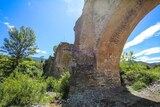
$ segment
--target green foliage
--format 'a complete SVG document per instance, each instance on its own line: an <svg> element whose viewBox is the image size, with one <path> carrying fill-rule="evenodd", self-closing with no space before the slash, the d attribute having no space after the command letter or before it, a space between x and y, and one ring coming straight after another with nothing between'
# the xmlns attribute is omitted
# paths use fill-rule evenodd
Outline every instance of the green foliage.
<svg viewBox="0 0 160 107"><path fill-rule="evenodd" d="M62 99L64 99L68 97L69 90L70 86L69 84L70 74L69 72L64 72L61 76L60 80L58 81L59 85L59 87L57 91L62 94Z"/></svg>
<svg viewBox="0 0 160 107"><path fill-rule="evenodd" d="M56 90L55 87L58 81L53 77L48 77L46 80L47 87L47 91L55 91Z"/></svg>
<svg viewBox="0 0 160 107"><path fill-rule="evenodd" d="M32 77L38 77L42 76L43 72L43 70L42 63L40 62L35 61L31 58L26 59L22 60L16 68L15 71L19 71L25 73L23 74L28 74Z"/></svg>
<svg viewBox="0 0 160 107"><path fill-rule="evenodd" d="M11 58L5 55L0 54L0 81L2 81L5 77L9 76L9 75L12 71L12 61L9 59Z"/></svg>
<svg viewBox="0 0 160 107"><path fill-rule="evenodd" d="M36 37L32 29L28 27L26 29L23 25L20 29L20 32L15 28L10 29L8 33L9 33L9 39L7 38L4 39L4 44L1 48L2 50L0 51L7 53L11 56L15 67L19 64L19 61L26 57L29 57L27 56L32 55L36 53L36 51L37 47L35 43L36 39Z"/></svg>
<svg viewBox="0 0 160 107"><path fill-rule="evenodd" d="M4 42L4 46L1 47L2 51L8 53L9 56L0 54L0 107L3 106L30 106L33 104L44 103L53 100L53 94L51 98L51 93L56 93L56 97L58 94L58 99L61 98L65 99L68 95L70 86L69 83L70 76L69 72L66 72L62 74L60 79L56 79L52 77L49 77L46 79L43 78L47 78L42 76L43 72L43 70L49 70L48 65L49 67L53 59L50 57L46 64L44 68L43 67L44 58L42 57L41 56L42 61L41 62L37 62L35 61L31 58L28 57L36 52L37 47L35 43L35 38L36 40L34 33L30 28L26 28L22 26L19 33L16 28L10 29L9 34L9 39L5 39ZM70 62L71 58L71 54L69 53L64 53L62 56L62 62L64 67L68 68L68 63ZM48 91L53 91L50 93L46 92ZM54 50L58 50L56 48L55 46Z"/></svg>
<svg viewBox="0 0 160 107"><path fill-rule="evenodd" d="M53 47L53 52L56 53L58 46L56 45L54 46Z"/></svg>
<svg viewBox="0 0 160 107"><path fill-rule="evenodd" d="M47 95L45 94L46 92L46 86L45 82L31 78L29 75L25 74L25 75L19 72L15 72L7 78L6 78L4 82L0 84L0 105L3 106L20 105L22 106L31 104L40 103L40 102L43 103L43 101L47 101Z"/></svg>
<svg viewBox="0 0 160 107"><path fill-rule="evenodd" d="M121 78L125 85L130 85L134 88L132 89L138 90L145 87L145 86L149 85L154 82L160 80L160 67L150 68L149 69L147 64L145 64L138 62L133 61L135 60L131 60L127 61L123 60L120 62L121 74Z"/></svg>
<svg viewBox="0 0 160 107"><path fill-rule="evenodd" d="M127 84L128 85L132 84L137 81L139 81L143 82L148 85L160 79L160 67L158 67L151 69L147 69L147 66L136 62L135 62L130 65L127 63L123 64L125 63L121 64L120 63L121 69L121 74L122 78ZM126 66L124 65L126 64Z"/></svg>
<svg viewBox="0 0 160 107"><path fill-rule="evenodd" d="M69 72L65 72L62 74L60 79L56 79L53 77L48 77L46 80L47 87L47 91L49 91L56 92L56 93L60 98L65 99L68 97L70 85L69 80L70 82L70 73Z"/></svg>
<svg viewBox="0 0 160 107"><path fill-rule="evenodd" d="M12 65L12 61L11 61L9 56L1 55L0 56L0 63L1 61L0 66L0 81L4 79L3 78L7 77L14 71L19 71L25 74L28 74L32 77L39 77L43 74L43 70L42 63L40 62L35 61L31 58L26 58L19 62L19 64L13 71Z"/></svg>
<svg viewBox="0 0 160 107"><path fill-rule="evenodd" d="M132 61L133 61L134 58L135 60L134 53L135 52L131 51L128 53L124 52L121 56L121 61L129 61L127 62Z"/></svg>
<svg viewBox="0 0 160 107"><path fill-rule="evenodd" d="M136 81L138 82L135 82L132 86L133 89L137 91L141 89L146 87L146 84L140 81Z"/></svg>
<svg viewBox="0 0 160 107"><path fill-rule="evenodd" d="M53 57L52 56L48 56L50 57L46 60L45 61L43 65L43 69L44 75L48 76L51 75L50 72L51 71L55 70L53 68Z"/></svg>
<svg viewBox="0 0 160 107"><path fill-rule="evenodd" d="M68 97L69 90L70 86L69 82L70 78L70 73L69 72L65 72L60 76L62 77L58 80L56 80L56 79L52 77L48 77L46 80L47 86L48 89L57 93L59 93L61 98L64 99Z"/></svg>

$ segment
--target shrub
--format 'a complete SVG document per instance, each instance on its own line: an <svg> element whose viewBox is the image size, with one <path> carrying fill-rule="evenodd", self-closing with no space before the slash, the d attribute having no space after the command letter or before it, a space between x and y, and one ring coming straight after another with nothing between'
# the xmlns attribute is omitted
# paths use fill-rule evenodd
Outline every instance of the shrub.
<svg viewBox="0 0 160 107"><path fill-rule="evenodd" d="M48 98L46 94L46 84L42 81L34 79L33 79L28 75L27 74L25 75L19 72L14 73L16 74L11 74L9 77L4 80L4 82L0 84L0 105L4 106L19 105L23 106L26 105L38 103L43 103L43 101L47 101L47 97Z"/></svg>
<svg viewBox="0 0 160 107"><path fill-rule="evenodd" d="M70 73L69 72L65 72L60 76L62 77L58 80L57 80L53 77L48 77L46 80L47 85L47 89L48 91L52 91L56 92L57 95L63 99L66 99L68 96L70 86L69 82L70 78Z"/></svg>
<svg viewBox="0 0 160 107"><path fill-rule="evenodd" d="M70 77L70 73L68 72L64 72L61 76L61 78L54 84L54 88L56 92L60 93L62 99L66 99L68 97L70 85L69 82Z"/></svg>
<svg viewBox="0 0 160 107"><path fill-rule="evenodd" d="M132 86L133 89L137 91L141 89L146 87L146 84L140 81L136 81L138 82L135 82Z"/></svg>
<svg viewBox="0 0 160 107"><path fill-rule="evenodd" d="M55 87L55 83L56 85L58 81L53 77L48 77L46 80L47 87L47 91L55 91L56 90Z"/></svg>
<svg viewBox="0 0 160 107"><path fill-rule="evenodd" d="M152 77L153 81L155 81L160 80L160 66L158 66L150 70L149 75L151 79Z"/></svg>
<svg viewBox="0 0 160 107"><path fill-rule="evenodd" d="M43 72L43 70L42 63L34 61L35 60L29 59L25 59L23 60L22 60L16 68L15 70L21 72L25 73L23 74L28 74L32 77L38 77L42 76Z"/></svg>
<svg viewBox="0 0 160 107"><path fill-rule="evenodd" d="M125 85L130 85L135 89L137 90L143 88L148 85L149 85L154 82L160 80L160 67L156 66L158 67L151 68L147 67L150 65L140 63L138 62L134 62L130 63L123 61L120 64L121 70L121 74L120 72L121 76L122 82L124 82Z"/></svg>
<svg viewBox="0 0 160 107"><path fill-rule="evenodd" d="M70 86L69 84L70 74L69 72L64 72L66 73L63 73L59 81L60 83L60 93L62 93L62 99L64 99L68 97L69 90Z"/></svg>
<svg viewBox="0 0 160 107"><path fill-rule="evenodd" d="M0 54L0 63L1 61L0 66L0 78L2 78L9 76L12 71L13 71L12 66L12 61L9 59L11 58L5 55ZM1 80L2 79L0 79L0 80Z"/></svg>

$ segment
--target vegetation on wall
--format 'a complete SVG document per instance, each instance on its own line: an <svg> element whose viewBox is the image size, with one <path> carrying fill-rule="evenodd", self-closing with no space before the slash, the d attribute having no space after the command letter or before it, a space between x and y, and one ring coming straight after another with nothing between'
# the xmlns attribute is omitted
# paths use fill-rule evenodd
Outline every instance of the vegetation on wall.
<svg viewBox="0 0 160 107"><path fill-rule="evenodd" d="M71 63L72 59L72 54L68 52L64 52L62 55L62 59L61 63L62 61L62 66L63 66L65 70L69 70L70 69L69 66L70 68L69 64Z"/></svg>

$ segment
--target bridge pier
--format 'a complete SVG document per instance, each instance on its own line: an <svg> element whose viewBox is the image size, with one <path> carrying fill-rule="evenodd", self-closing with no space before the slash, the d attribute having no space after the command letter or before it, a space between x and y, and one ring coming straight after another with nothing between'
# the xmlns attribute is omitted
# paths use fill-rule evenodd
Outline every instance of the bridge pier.
<svg viewBox="0 0 160 107"><path fill-rule="evenodd" d="M85 0L82 16L78 20L74 28L75 32L75 40L74 47L78 51L73 53L73 57L74 57L77 64L77 68L76 68L74 73L71 78L71 92L83 91L89 89L96 89L100 90L105 89L109 89L121 86L119 68L120 57L123 50L123 48L128 37L135 27L143 17L147 14L159 4L160 0Z"/></svg>

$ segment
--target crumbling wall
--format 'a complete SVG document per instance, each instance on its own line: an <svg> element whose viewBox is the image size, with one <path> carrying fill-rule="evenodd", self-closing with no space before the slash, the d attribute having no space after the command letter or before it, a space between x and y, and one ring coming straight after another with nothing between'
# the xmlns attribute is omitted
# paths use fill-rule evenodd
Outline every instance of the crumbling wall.
<svg viewBox="0 0 160 107"><path fill-rule="evenodd" d="M71 69L71 65L70 67L72 60L72 51L73 45L68 43L63 42L59 44L57 48L55 54L54 52L54 57L50 56L48 60L47 59L44 67L45 75L50 76L54 76L55 78L59 78L62 73L68 71L72 70Z"/></svg>

